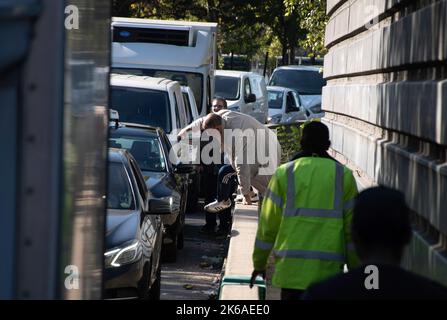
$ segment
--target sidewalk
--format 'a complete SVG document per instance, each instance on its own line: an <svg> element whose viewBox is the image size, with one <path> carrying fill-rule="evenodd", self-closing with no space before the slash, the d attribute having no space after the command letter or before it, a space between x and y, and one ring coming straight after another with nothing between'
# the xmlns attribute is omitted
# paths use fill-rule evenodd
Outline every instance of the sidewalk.
<svg viewBox="0 0 447 320"><path fill-rule="evenodd" d="M233 218L233 223L231 237L225 269L225 276L250 276L253 270L252 257L256 235L258 220L257 205L245 206L237 203ZM249 286L227 285L222 288L221 296L221 300L259 300L257 288L250 289ZM267 285L267 300L274 300L279 299L279 290ZM272 268L268 267L268 279L271 272Z"/></svg>

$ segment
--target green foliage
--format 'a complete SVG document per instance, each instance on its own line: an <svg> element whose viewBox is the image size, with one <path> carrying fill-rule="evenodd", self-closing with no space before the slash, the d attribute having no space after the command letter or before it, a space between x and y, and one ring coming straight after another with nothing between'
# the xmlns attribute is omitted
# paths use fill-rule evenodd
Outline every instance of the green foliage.
<svg viewBox="0 0 447 320"><path fill-rule="evenodd" d="M325 53L324 44L324 31L327 19L325 14L326 0L242 0L238 1L222 0L113 0L113 16L129 16L141 18L169 19L217 22L219 26L218 48L220 53L231 53L243 55L247 55L249 59L256 55L263 55L268 51L271 57L280 55L284 56L288 53L294 57L294 49L300 45L313 55L318 56Z"/></svg>
<svg viewBox="0 0 447 320"><path fill-rule="evenodd" d="M324 46L325 30L328 19L326 15L326 0L285 0L285 3L288 9L288 12L293 12L298 9L300 17L300 27L306 30L306 37L300 41L302 47L310 52L309 56L320 57L326 53L325 44Z"/></svg>

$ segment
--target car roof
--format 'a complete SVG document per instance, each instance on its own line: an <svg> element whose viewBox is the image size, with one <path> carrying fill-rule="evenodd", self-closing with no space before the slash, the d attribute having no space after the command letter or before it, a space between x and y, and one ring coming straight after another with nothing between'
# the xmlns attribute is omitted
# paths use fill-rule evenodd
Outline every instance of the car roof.
<svg viewBox="0 0 447 320"><path fill-rule="evenodd" d="M127 162L128 157L127 152L126 150L122 149L113 148L109 148L108 151L108 161L111 162Z"/></svg>
<svg viewBox="0 0 447 320"><path fill-rule="evenodd" d="M239 77L243 75L254 75L258 76L258 75L252 72L241 71L233 70L216 70L215 73L216 76L224 76L235 77Z"/></svg>
<svg viewBox="0 0 447 320"><path fill-rule="evenodd" d="M117 127L111 125L109 128L115 132L118 131L125 134L144 133L143 132L150 135L154 135L158 136L159 132L163 129L156 127L138 124L133 123L119 122Z"/></svg>
<svg viewBox="0 0 447 320"><path fill-rule="evenodd" d="M314 66L296 65L289 65L287 66L282 66L275 69L275 71L278 70L292 70L309 71L314 71L321 72L322 68L322 66Z"/></svg>
<svg viewBox="0 0 447 320"><path fill-rule="evenodd" d="M169 87L178 84L179 86L178 82L168 79L162 78L158 78L146 76L142 76L126 74L111 74L111 85L113 86L136 87L156 90L167 91Z"/></svg>
<svg viewBox="0 0 447 320"><path fill-rule="evenodd" d="M290 88L288 88L280 86L267 86L266 89L269 90L284 91L282 92L287 91L295 91L294 89Z"/></svg>

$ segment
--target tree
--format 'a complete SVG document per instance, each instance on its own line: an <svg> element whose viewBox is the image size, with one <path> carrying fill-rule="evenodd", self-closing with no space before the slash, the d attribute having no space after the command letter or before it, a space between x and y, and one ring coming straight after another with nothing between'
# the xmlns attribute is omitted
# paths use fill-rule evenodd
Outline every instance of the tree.
<svg viewBox="0 0 447 320"><path fill-rule="evenodd" d="M325 29L327 24L326 7L326 0L285 0L285 4L287 8L287 14L294 12L299 12L300 27L306 30L306 37L300 41L302 47L310 52L310 56L317 57L325 54L326 52L324 41L325 41Z"/></svg>

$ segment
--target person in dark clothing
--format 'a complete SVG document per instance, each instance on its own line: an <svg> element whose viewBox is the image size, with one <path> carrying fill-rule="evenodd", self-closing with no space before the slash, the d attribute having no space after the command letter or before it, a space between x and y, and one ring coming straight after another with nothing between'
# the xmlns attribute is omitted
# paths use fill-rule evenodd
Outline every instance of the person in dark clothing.
<svg viewBox="0 0 447 320"><path fill-rule="evenodd" d="M218 194L214 186L217 186L217 181L221 181L221 170L225 167L224 160L224 155L222 152L221 159L221 164L215 164L203 165L204 169L203 178L204 181L203 190L205 190L205 203L209 203L215 200ZM217 235L224 235L228 234L231 228L232 218L232 209L231 207L224 210L219 213L219 226L217 231ZM205 225L201 228L201 233L210 234L216 234L217 218L216 213L212 213L205 210ZM227 103L225 99L219 97L213 98L212 112L217 112L223 109L227 109ZM210 144L212 140L212 137L210 137Z"/></svg>
<svg viewBox="0 0 447 320"><path fill-rule="evenodd" d="M412 234L409 210L405 202L404 196L401 192L385 187L374 187L361 192L356 199L354 209L352 225L352 236L355 248L362 263L362 266L328 280L312 286L303 295L303 300L323 300L396 299L447 299L447 288L436 282L402 269L400 265L405 246L409 244Z"/></svg>

